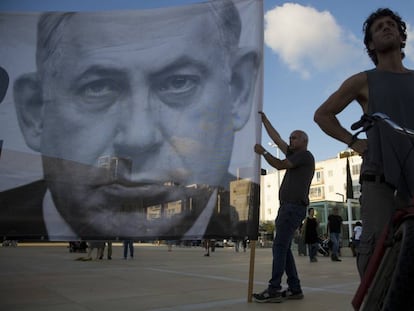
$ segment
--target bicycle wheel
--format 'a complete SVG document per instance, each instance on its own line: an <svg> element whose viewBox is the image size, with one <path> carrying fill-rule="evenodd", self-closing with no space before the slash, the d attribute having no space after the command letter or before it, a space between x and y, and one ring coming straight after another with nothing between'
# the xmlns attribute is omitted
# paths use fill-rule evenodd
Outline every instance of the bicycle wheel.
<svg viewBox="0 0 414 311"><path fill-rule="evenodd" d="M414 279L414 219L413 218L405 220L401 227L402 235L401 248L393 277L389 291L385 300L383 310L386 311L412 310L414 303L414 297L412 288L412 284Z"/></svg>
<svg viewBox="0 0 414 311"><path fill-rule="evenodd" d="M387 249L380 266L377 272L365 299L364 304L361 310L366 311L391 311L408 310L407 305L414 306L414 296L411 289L411 284L413 280L414 268L414 219L406 219L402 224L394 236L394 243Z"/></svg>

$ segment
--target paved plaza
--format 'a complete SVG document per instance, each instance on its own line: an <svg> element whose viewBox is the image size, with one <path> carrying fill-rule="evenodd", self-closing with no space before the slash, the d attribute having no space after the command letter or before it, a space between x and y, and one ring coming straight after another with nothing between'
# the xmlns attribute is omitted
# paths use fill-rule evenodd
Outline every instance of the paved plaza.
<svg viewBox="0 0 414 311"><path fill-rule="evenodd" d="M124 260L122 254L123 250L121 244L114 244L112 260L77 261L75 259L86 254L70 253L66 244L26 245L21 244L17 247L0 247L0 310L7 311L127 311L148 310L153 311L190 310L258 310L333 311L352 310L350 303L359 281L354 258L346 248L343 252L342 262L333 262L327 257L318 257L318 263L310 263L308 257L295 257L301 279L305 298L301 300L290 300L279 304L247 302L250 259L250 249L246 252L235 252L234 248L219 248L208 257L204 257L204 249L200 247L173 247L170 253L165 245L158 246L135 243L135 258L131 260ZM253 292L262 291L267 285L271 269L271 248L257 248L255 252L253 287Z"/></svg>

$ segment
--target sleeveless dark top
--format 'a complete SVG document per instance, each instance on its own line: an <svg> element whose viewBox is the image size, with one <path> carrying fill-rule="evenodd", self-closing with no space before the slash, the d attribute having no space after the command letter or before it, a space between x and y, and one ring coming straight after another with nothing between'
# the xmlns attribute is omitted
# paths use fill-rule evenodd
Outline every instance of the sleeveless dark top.
<svg viewBox="0 0 414 311"><path fill-rule="evenodd" d="M414 71L410 71L406 73L394 73L373 69L366 72L368 81L369 94L368 109L368 114L370 115L376 112L380 112L389 116L393 121L399 125L410 129L414 129ZM387 158L387 154L383 156L384 151L392 153L391 146L387 145L392 140L381 141L378 130L371 130L367 132L368 142L368 150L364 155L364 159L360 173L366 173L379 175L384 173L383 163L384 165L383 157Z"/></svg>

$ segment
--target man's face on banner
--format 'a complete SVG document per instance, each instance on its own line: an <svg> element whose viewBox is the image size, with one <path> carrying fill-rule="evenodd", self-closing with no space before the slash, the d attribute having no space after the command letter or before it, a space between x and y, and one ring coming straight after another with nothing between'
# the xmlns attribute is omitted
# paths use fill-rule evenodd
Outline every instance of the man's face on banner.
<svg viewBox="0 0 414 311"><path fill-rule="evenodd" d="M185 17L182 10L160 11L150 16L143 13L106 14L82 13L73 15L53 31L55 39L49 41L54 48L39 70L39 83L42 90L42 106L31 118L37 118L34 137L30 145L44 155L44 171L56 205L63 217L80 233L85 227L92 232L107 234L139 235L136 230L146 217L138 206L143 202L156 204L185 198L186 185L197 184L219 186L226 179L235 131L241 128L248 118L251 105L241 105L232 83L235 77L232 67L238 52L231 53L222 46L222 35L212 14L195 14L191 9Z"/></svg>

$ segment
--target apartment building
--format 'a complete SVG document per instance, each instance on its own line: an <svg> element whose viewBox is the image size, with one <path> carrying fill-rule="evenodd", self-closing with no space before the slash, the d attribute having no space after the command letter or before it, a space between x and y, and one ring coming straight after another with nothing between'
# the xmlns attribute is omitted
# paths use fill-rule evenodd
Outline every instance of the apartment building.
<svg viewBox="0 0 414 311"><path fill-rule="evenodd" d="M359 177L362 159L358 154L350 150L346 150L338 153L336 157L321 161L316 162L315 169L315 173L311 185L309 197L312 206L316 205L319 206L321 202L336 202L341 203L347 201L347 160L348 158L352 182L353 197L357 199L360 195ZM279 207L279 199L278 194L280 185L284 175L285 171L272 170L261 176L261 191L260 222L274 221Z"/></svg>

